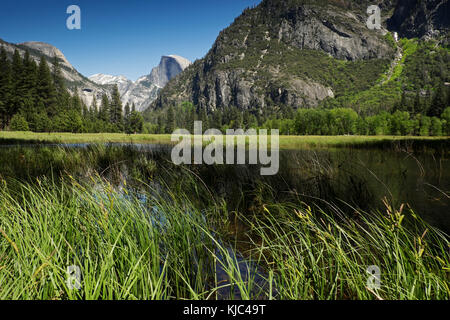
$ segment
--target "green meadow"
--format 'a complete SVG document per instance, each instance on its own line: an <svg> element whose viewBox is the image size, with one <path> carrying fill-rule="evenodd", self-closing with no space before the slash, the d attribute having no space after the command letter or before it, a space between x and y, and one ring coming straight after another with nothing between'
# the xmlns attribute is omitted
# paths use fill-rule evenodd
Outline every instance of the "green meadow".
<svg viewBox="0 0 450 320"><path fill-rule="evenodd" d="M51 143L62 144L95 143L124 143L147 144L176 144L171 141L171 135L167 134L160 135L150 134L139 134L105 133L90 134L56 133L13 132L4 131L0 133L0 143L4 144L13 143ZM425 143L429 142L433 143L438 141L447 143L450 139L447 137L425 137L409 136L405 137L399 136L280 136L280 148L286 149L293 149L305 147L337 147L360 146L372 146L396 143L405 141L412 142Z"/></svg>

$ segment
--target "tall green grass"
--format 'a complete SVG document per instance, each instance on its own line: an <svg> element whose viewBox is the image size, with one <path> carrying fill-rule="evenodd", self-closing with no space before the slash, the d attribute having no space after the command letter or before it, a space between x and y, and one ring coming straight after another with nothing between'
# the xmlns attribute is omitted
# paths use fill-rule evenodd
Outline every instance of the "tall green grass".
<svg viewBox="0 0 450 320"><path fill-rule="evenodd" d="M403 207L397 210L387 205L386 212L377 214L355 211L355 216L349 218L338 207L328 213L318 208L314 209L307 206L301 208L289 206L275 205L267 208L264 218L251 221L252 234L249 238L255 245L254 254L259 254L275 274L275 285L282 299L403 299L449 299L450 295L449 281L450 277L449 243L447 237L439 231L428 226L416 215ZM367 267L377 265L381 270L381 289L374 289L367 285L368 278ZM404 214L413 214L414 226L404 226Z"/></svg>
<svg viewBox="0 0 450 320"><path fill-rule="evenodd" d="M117 143L140 144L159 144L174 145L175 143L171 141L171 135L136 134L132 135L107 133L91 134L55 133L12 132L6 131L0 131L0 144L12 145L28 143L37 144L47 143L60 144L68 144L89 143L94 144ZM396 136L280 136L280 149L289 149L327 147L387 147L401 143L415 143L419 144L440 143L447 145L449 140L447 137L420 137L410 136L406 137Z"/></svg>
<svg viewBox="0 0 450 320"><path fill-rule="evenodd" d="M407 206L392 206L395 199L385 200L385 210L364 212L345 203L329 203L315 196L314 189L327 189L326 177L333 177L333 170L323 158L307 156L304 160L294 162L317 180L302 198L294 191L281 199L275 189L277 184L253 179L250 171L227 171L225 167L210 168L176 167L157 153L149 154L134 148L118 148L96 145L81 149L44 147L28 148L12 148L0 155L0 299L248 299L450 299L450 245L448 236L427 224ZM367 266L376 265L381 269L381 289L367 287ZM81 290L69 289L67 267L74 265L81 269ZM241 185L225 186L225 196L210 185L221 176L227 176L230 183L240 184L238 176L250 175ZM321 175L325 176L322 188Z"/></svg>
<svg viewBox="0 0 450 320"><path fill-rule="evenodd" d="M63 182L39 181L37 185L16 183L13 194L5 182L0 191L0 299L204 299L217 296L219 288L229 286L233 283L238 263L212 234L206 218L210 212L199 210L190 205L189 199L180 195L175 198L170 194L163 197L147 199L145 204L126 189L119 193L108 183L96 181L94 186L81 185L73 179ZM82 274L82 290L70 289L67 283L67 267L74 265L80 267ZM230 275L226 283L217 284L215 275L218 264ZM240 283L244 292L250 292L251 282Z"/></svg>
<svg viewBox="0 0 450 320"><path fill-rule="evenodd" d="M387 205L386 211L378 214L355 211L354 217L349 217L337 208L327 212L309 207L305 204L281 203L267 204L263 213L250 215L238 212L238 218L247 226L245 250L236 251L221 233L227 212L225 204L213 201L206 207L200 208L191 201L192 195L166 190L157 196L149 192L144 200L136 196L125 182L119 191L106 181L94 176L91 183L81 183L70 177L56 182L50 179L38 180L35 184L16 182L12 190L4 180L0 189L0 299L214 299L223 298L246 299L256 298L295 299L446 299L450 298L449 279L449 242L445 235L429 226L413 213L414 222L404 226L405 207L397 210ZM82 271L81 290L69 289L67 282L67 266L78 265ZM378 265L382 271L381 279L382 285L379 290L368 288L366 268L371 265ZM258 268L251 267L249 261L258 262ZM241 242L235 248L244 248Z"/></svg>

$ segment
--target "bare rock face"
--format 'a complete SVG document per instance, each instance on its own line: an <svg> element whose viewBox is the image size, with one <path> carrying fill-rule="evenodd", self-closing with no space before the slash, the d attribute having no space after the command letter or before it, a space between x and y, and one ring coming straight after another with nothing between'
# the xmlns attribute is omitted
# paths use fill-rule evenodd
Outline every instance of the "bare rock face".
<svg viewBox="0 0 450 320"><path fill-rule="evenodd" d="M321 50L338 59L354 60L380 58L385 57L391 48L380 38L381 33L370 30L366 27L366 14L367 6L359 6L352 10L347 9L347 6L340 6L332 5L333 1L327 1L317 4L305 0L306 4L293 6L288 4L282 4L275 0L262 2L264 12L271 17L272 25L278 33L273 35L279 40L299 49Z"/></svg>
<svg viewBox="0 0 450 320"><path fill-rule="evenodd" d="M22 43L19 45L27 47L28 49L35 50L39 52L47 57L55 57L55 56L59 59L62 66L67 68L70 69L74 70L73 66L69 62L61 51L55 47L49 44L41 42L24 42L26 43Z"/></svg>
<svg viewBox="0 0 450 320"><path fill-rule="evenodd" d="M362 0L357 4L353 1L322 0L318 1L298 0L289 1L277 0L265 0L255 8L245 10L230 27L221 32L213 46L204 59L197 61L165 87L150 108L160 108L178 104L184 101L189 101L202 108L213 110L230 106L235 106L242 109L254 109L263 108L268 105L290 105L294 107L314 107L325 98L334 96L333 89L328 82L303 74L295 60L307 51L317 55L314 59L326 62L328 57L345 61L360 61L392 58L393 50L384 36L386 30L369 30L366 25L368 1ZM394 4L386 0L379 2L388 8Z"/></svg>
<svg viewBox="0 0 450 320"><path fill-rule="evenodd" d="M162 89L169 81L175 77L190 65L191 63L190 61L182 57L175 55L171 55L167 56L162 56L159 66L154 68L149 76L146 77L147 80Z"/></svg>
<svg viewBox="0 0 450 320"><path fill-rule="evenodd" d="M392 18L388 20L388 27L393 30L398 32L401 37L414 38L434 38L442 36L448 40L450 29L450 0L429 0L425 1L419 0L399 0Z"/></svg>

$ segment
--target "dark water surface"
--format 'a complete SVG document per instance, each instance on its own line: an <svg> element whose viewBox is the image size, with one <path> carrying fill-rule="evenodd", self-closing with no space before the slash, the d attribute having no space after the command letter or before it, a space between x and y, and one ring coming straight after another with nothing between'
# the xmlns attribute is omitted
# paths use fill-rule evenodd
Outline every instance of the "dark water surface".
<svg viewBox="0 0 450 320"><path fill-rule="evenodd" d="M413 152L408 150L343 148L328 149L280 150L280 172L274 176L261 176L258 165L192 165L188 168L214 193L224 198L231 210L247 211L259 196L260 201L269 200L261 189L261 184L271 189L270 196L279 201L295 199L306 202L329 203L352 206L366 210L384 210L383 199L385 198L396 207L406 203L419 215L432 225L450 234L450 153L445 150L429 150L425 152ZM83 163L84 154L92 151L89 144L3 146L0 149L0 176L20 176L27 172L28 176L53 174L58 163L53 163L53 150L81 150L80 163ZM121 155L116 169L126 178L136 165L135 157L143 154L157 161L169 162L171 147L162 145L143 145L111 144L104 148L115 150L109 159L94 169L104 173L111 165L117 152ZM30 160L23 160L31 157L33 153L46 153L46 157L37 157ZM67 168L65 159L61 165L66 173L77 168ZM55 151L54 159L59 157Z"/></svg>
<svg viewBox="0 0 450 320"><path fill-rule="evenodd" d="M344 149L308 151L291 151L287 162L286 175L298 177L300 181L304 181L305 176L315 180L322 175L327 181L327 185L332 191L324 189L319 197L330 198L326 193L331 192L335 200L341 199L346 202L366 209L375 208L384 209L383 199L385 198L399 208L401 204L409 205L415 212L431 224L449 233L450 227L450 159L448 154L430 153L411 153L403 151L384 150ZM316 164L310 159L317 159ZM302 189L301 184L297 188Z"/></svg>
<svg viewBox="0 0 450 320"><path fill-rule="evenodd" d="M233 213L238 212L250 216L266 204L282 203L316 205L326 211L328 206L339 208L350 215L357 210L373 214L384 214L386 210L385 202L399 209L403 203L406 211L410 208L430 224L450 235L450 153L443 148L433 148L420 151L403 148L324 148L280 151L279 173L273 176L260 176L260 165L190 165L176 166L171 163L170 155L172 147L164 145L142 145L112 144L106 145L69 144L65 145L40 145L0 146L0 179L36 182L36 178L46 177L55 181L55 176L72 176L87 180L97 173L119 191L126 186L135 195L151 215L151 219L157 219L163 227L165 216L152 203L150 209L144 206L154 193L162 196L168 191L174 194L186 194L193 203L202 210L203 219L207 219L204 214L211 202L221 198L229 214L228 221L233 221ZM219 226L215 231L223 235L226 242L222 245L233 254L237 262L239 275L246 281L251 278L255 285L251 295L258 298L267 298L260 292L268 292L270 286L264 266L247 254L251 248L244 235L253 230L237 219L226 227ZM213 273L222 287L217 292L217 299L240 298L240 289L231 285L229 276L219 264ZM276 296L278 288L272 287L272 295ZM221 253L216 252L218 259L223 260ZM121 192L120 196L128 197L128 193ZM206 192L196 192L197 188L206 190Z"/></svg>

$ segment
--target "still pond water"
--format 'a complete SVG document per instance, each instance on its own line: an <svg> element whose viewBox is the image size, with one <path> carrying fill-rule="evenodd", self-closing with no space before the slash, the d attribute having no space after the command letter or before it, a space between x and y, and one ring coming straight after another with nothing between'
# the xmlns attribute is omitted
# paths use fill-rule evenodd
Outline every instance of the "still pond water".
<svg viewBox="0 0 450 320"><path fill-rule="evenodd" d="M329 203L371 211L375 210L384 211L383 198L398 207L402 204L407 204L419 215L432 225L450 234L450 156L449 151L432 149L425 152L415 152L390 148L379 149L339 148L329 149L320 148L305 150L280 150L280 170L277 175L262 177L258 165L239 165L191 166L202 181L213 192L226 200L230 209L236 208L243 210L242 204L246 198L254 197L262 183L271 188L273 197L281 201L294 197L308 203ZM29 169L30 163L19 164L16 159L8 159L7 154L41 152L42 148L51 149L75 150L88 153L91 145L77 144L75 145L54 145L40 146L28 145L0 147L0 176L19 176L28 170L30 175L41 175ZM125 150L121 156L119 170L126 178L135 163L132 158L144 154L151 158L167 162L172 147L159 145L133 145L111 144L107 148ZM54 165L42 159L43 163L33 164L42 169ZM107 163L94 169L99 172L105 172L111 164ZM51 171L43 171L46 175Z"/></svg>

